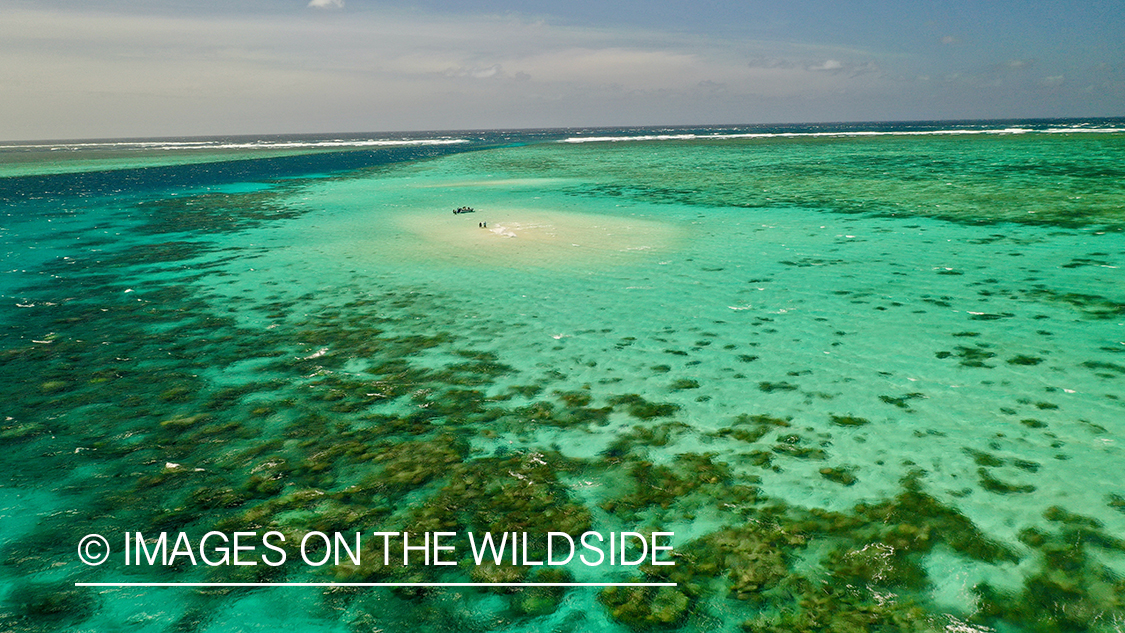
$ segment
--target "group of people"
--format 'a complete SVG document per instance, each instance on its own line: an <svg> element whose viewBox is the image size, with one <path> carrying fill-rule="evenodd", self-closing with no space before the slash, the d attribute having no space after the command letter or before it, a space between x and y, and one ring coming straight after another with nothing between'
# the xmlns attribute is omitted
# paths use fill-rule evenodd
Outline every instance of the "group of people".
<svg viewBox="0 0 1125 633"><path fill-rule="evenodd" d="M453 213L456 214L466 213L470 213L474 212L474 209L470 207L461 207L454 210Z"/></svg>

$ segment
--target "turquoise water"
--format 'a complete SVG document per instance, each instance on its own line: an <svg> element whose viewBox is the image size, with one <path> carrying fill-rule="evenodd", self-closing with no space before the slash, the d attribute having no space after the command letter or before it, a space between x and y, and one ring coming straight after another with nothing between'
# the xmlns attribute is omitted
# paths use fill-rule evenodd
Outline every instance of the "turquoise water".
<svg viewBox="0 0 1125 633"><path fill-rule="evenodd" d="M408 145L372 146L373 139L199 143L199 147L111 145L50 158L54 145L4 153L0 350L5 481L0 490L0 619L9 630L606 631L1121 630L1125 606L1125 488L1120 475L1125 389L1125 134L1112 121L723 130L607 130L417 137ZM310 531L582 532L674 532L675 566L585 567L381 565L377 542L365 540L363 564L310 567L292 559L283 566L125 566L118 552L103 566L85 566L74 553L84 534L101 533L117 548L124 532L280 531L291 544ZM74 582L675 582L676 587L221 587L85 587Z"/></svg>

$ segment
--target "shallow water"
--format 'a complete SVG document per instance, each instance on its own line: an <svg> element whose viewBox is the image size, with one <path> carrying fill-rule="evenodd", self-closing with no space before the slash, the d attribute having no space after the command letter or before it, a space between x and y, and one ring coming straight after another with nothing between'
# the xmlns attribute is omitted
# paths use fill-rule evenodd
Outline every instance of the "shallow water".
<svg viewBox="0 0 1125 633"><path fill-rule="evenodd" d="M1125 488L1119 475L1125 402L1125 232L1125 134L1069 128L1066 133L818 135L658 140L639 132L565 131L554 139L631 138L578 143L498 134L420 148L328 150L217 163L152 167L143 151L132 168L66 176L64 164L1 179L7 214L0 310L6 483L0 490L4 626L17 630L324 630L865 630L1119 630L1125 589ZM556 569L392 566L248 567L82 565L73 551L84 534L159 533L279 529L292 540L309 531L583 531L674 531L675 567ZM86 588L74 582L497 582L671 581L676 588Z"/></svg>

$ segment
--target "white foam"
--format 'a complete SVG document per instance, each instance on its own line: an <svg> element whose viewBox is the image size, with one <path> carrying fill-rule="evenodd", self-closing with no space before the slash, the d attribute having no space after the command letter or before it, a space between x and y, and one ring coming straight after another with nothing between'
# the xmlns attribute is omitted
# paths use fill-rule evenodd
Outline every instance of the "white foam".
<svg viewBox="0 0 1125 633"><path fill-rule="evenodd" d="M621 136L571 137L556 142L562 143L579 143L690 140L726 140L782 138L861 137L896 136L984 135L990 134L1003 135L1038 133L1107 133L1124 132L1125 128L1093 128L1069 126L1039 130L1029 128L1013 127L990 129L959 129L955 128L936 130L873 130L810 132L744 133L686 134L665 134Z"/></svg>
<svg viewBox="0 0 1125 633"><path fill-rule="evenodd" d="M182 150L219 150L242 149L255 150L380 147L411 146L438 146L469 143L469 139L453 138L440 138L436 139L348 139L291 141L261 140L242 142L227 142L211 140L185 141L125 141L31 144L16 144L0 145L0 149L35 149L52 151L103 150L154 150L159 151Z"/></svg>
<svg viewBox="0 0 1125 633"><path fill-rule="evenodd" d="M493 233L507 238L514 238L518 236L513 230L513 229L503 225L500 225L493 228L488 229Z"/></svg>

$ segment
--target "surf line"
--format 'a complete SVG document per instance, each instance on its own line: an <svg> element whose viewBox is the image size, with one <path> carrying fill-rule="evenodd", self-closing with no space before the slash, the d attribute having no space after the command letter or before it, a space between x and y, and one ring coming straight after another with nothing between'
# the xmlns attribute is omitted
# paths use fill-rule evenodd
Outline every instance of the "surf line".
<svg viewBox="0 0 1125 633"><path fill-rule="evenodd" d="M132 587L676 587L679 583L669 582L529 582L524 583L512 582L485 583L463 582L273 582L256 583L252 582L75 582L74 587L117 587L121 588Z"/></svg>

